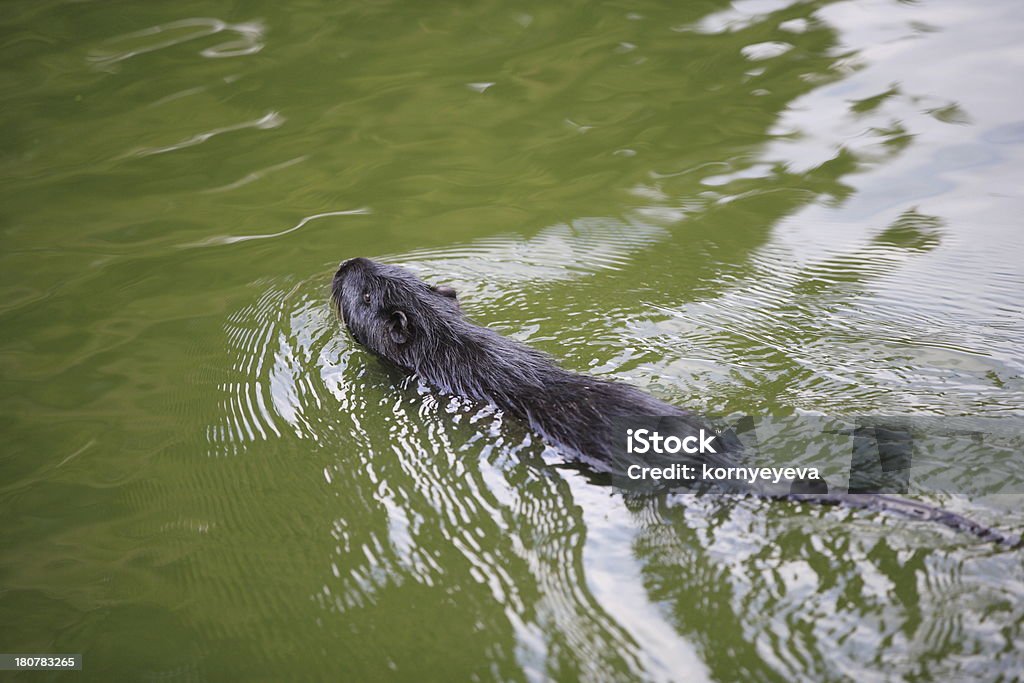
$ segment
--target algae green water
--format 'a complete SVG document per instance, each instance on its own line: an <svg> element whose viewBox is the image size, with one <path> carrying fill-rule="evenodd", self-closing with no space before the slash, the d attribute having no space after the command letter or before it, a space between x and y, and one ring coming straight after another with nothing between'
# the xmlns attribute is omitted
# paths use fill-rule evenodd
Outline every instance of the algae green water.
<svg viewBox="0 0 1024 683"><path fill-rule="evenodd" d="M1014 680L1024 676L1024 555L942 527L875 513L720 498L625 498L572 469L509 416L435 392L373 359L341 330L326 299L338 261L355 255L385 259L456 287L467 315L552 354L567 367L629 382L667 400L713 414L799 415L878 414L1007 421L1024 417L1024 90L1024 7L1017 1L723 2L52 2L29 0L0 6L0 653L83 653L82 672L0 672L0 680L178 681L731 680ZM918 498L1019 533L1024 471L1020 463L997 474L1002 496L919 490Z"/></svg>

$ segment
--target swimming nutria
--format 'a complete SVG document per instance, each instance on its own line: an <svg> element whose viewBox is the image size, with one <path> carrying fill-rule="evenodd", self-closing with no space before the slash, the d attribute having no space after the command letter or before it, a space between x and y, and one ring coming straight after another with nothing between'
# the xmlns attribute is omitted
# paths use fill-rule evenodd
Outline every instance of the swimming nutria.
<svg viewBox="0 0 1024 683"><path fill-rule="evenodd" d="M678 433L714 432L710 424L698 415L662 401L632 386L564 370L545 354L470 321L461 312L455 291L451 287L427 285L408 269L356 257L342 262L332 281L332 299L354 339L376 355L416 375L443 392L487 402L526 421L546 442L599 470L615 460L623 421L636 416L663 416L671 419ZM1019 540L956 514L927 505L885 495L834 493L819 490L812 493L784 493L751 489L747 492L774 498L790 498L808 502L892 511L908 516L938 522L1001 543L1016 545ZM712 458L715 465L736 465L733 451L740 446L738 441L718 434L714 439L714 455L702 454L703 461Z"/></svg>

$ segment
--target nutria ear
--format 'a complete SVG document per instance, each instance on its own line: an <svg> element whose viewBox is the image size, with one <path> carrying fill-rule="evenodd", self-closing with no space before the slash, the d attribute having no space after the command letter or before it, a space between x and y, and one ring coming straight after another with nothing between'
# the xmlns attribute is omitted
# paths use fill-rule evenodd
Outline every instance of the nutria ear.
<svg viewBox="0 0 1024 683"><path fill-rule="evenodd" d="M396 310L391 315L391 319L389 325L389 333L392 340L397 344L405 344L409 339L409 326L406 314L400 310Z"/></svg>
<svg viewBox="0 0 1024 683"><path fill-rule="evenodd" d="M432 287L433 291L443 296L453 299L457 299L457 293L455 289L449 286L445 285L440 285Z"/></svg>

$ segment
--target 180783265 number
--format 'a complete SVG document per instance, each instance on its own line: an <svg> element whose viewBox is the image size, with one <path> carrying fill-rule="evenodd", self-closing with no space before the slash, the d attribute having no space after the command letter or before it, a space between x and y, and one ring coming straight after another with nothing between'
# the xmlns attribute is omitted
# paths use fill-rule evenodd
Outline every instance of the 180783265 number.
<svg viewBox="0 0 1024 683"><path fill-rule="evenodd" d="M80 670L82 666L82 654L0 654L0 670Z"/></svg>

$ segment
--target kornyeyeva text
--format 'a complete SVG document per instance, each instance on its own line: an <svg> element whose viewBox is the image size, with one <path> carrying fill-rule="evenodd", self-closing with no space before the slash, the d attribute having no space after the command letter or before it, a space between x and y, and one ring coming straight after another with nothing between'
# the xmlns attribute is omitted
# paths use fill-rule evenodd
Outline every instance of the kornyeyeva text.
<svg viewBox="0 0 1024 683"><path fill-rule="evenodd" d="M763 481L777 484L784 479L789 481L813 479L821 479L818 468L814 467L716 467L705 464L699 465L687 465L678 463L662 467L646 467L634 464L627 467L627 477L636 480L652 479L657 480L707 481L711 480L724 481L745 481L752 484Z"/></svg>

